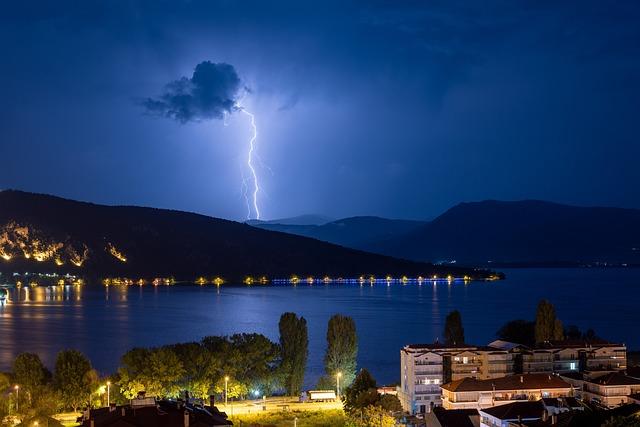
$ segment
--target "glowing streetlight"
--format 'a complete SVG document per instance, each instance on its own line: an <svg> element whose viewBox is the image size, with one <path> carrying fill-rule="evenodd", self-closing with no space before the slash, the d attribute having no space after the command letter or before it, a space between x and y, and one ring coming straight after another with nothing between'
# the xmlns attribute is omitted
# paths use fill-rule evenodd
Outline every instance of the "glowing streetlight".
<svg viewBox="0 0 640 427"><path fill-rule="evenodd" d="M337 397L340 398L340 378L342 377L342 373L340 372L339 371L336 375L337 393Z"/></svg>
<svg viewBox="0 0 640 427"><path fill-rule="evenodd" d="M16 412L20 411L19 410L19 385L15 385L14 388L16 392Z"/></svg>
<svg viewBox="0 0 640 427"><path fill-rule="evenodd" d="M228 385L229 377L227 376L224 377L225 383L225 408L227 405L228 387Z"/></svg>
<svg viewBox="0 0 640 427"><path fill-rule="evenodd" d="M107 407L110 407L110 388L111 382L109 381L108 380L106 384L107 386Z"/></svg>

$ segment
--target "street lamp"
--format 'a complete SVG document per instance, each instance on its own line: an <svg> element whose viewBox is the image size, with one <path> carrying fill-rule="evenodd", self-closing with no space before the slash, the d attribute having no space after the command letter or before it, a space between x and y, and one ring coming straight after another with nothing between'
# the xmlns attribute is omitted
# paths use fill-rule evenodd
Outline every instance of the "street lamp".
<svg viewBox="0 0 640 427"><path fill-rule="evenodd" d="M340 378L342 377L342 373L340 372L339 371L336 375L337 390L337 394L338 400L340 397Z"/></svg>
<svg viewBox="0 0 640 427"><path fill-rule="evenodd" d="M15 385L14 388L16 392L16 412L20 411L19 410L19 385Z"/></svg>
<svg viewBox="0 0 640 427"><path fill-rule="evenodd" d="M107 407L110 407L110 388L111 382L109 381L108 380L106 384L107 386Z"/></svg>
<svg viewBox="0 0 640 427"><path fill-rule="evenodd" d="M227 376L224 377L225 383L225 407L227 407L227 401L228 389L228 385L229 377Z"/></svg>

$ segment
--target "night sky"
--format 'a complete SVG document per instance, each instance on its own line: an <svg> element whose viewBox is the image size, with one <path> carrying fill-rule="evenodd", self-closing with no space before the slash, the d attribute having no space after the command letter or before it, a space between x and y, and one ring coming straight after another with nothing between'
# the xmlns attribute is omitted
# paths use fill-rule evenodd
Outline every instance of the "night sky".
<svg viewBox="0 0 640 427"><path fill-rule="evenodd" d="M224 107L216 106L184 116L171 115L163 100L175 81L192 78L195 67L205 61L230 65L240 80L228 79L241 94L243 106L255 115L259 134L257 141L257 172L263 188L259 201L265 219L313 213L337 217L364 215L429 219L459 202L489 199L541 199L581 205L640 207L640 1L627 1L379 2L155 1L86 1L3 2L0 22L0 186L110 204L133 204L194 211L243 221L247 214L241 186L251 130L248 116L232 109L224 125Z"/></svg>

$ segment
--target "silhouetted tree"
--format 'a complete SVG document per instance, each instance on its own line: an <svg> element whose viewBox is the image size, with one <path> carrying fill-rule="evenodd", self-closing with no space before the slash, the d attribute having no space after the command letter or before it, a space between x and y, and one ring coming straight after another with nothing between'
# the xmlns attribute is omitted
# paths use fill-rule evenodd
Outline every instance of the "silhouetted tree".
<svg viewBox="0 0 640 427"><path fill-rule="evenodd" d="M554 308L553 304L546 300L541 300L538 305L537 310L535 328L535 339L536 343L541 343L553 340L562 340L564 337L564 330L561 321L556 318L555 308Z"/></svg>
<svg viewBox="0 0 640 427"><path fill-rule="evenodd" d="M302 389L304 381L304 375L306 367L308 355L308 332L306 320L302 317L298 317L295 313L282 313L279 323L281 360L281 366L284 384L286 391L289 395L296 395L300 393Z"/></svg>
<svg viewBox="0 0 640 427"><path fill-rule="evenodd" d="M13 366L14 383L19 384L23 391L32 395L39 387L44 386L49 379L50 374L37 354L33 353L20 353L14 361Z"/></svg>
<svg viewBox="0 0 640 427"><path fill-rule="evenodd" d="M465 340L464 333L464 329L462 323L461 315L459 311L455 310L448 314L445 321L445 325L443 334L444 336L445 344L450 345L463 344Z"/></svg>
<svg viewBox="0 0 640 427"><path fill-rule="evenodd" d="M376 381L369 372L369 371L363 368L359 372L350 386L346 387L344 394L344 407L348 412L365 407L372 404L376 404L378 397Z"/></svg>
<svg viewBox="0 0 640 427"><path fill-rule="evenodd" d="M521 319L513 320L506 323L497 331L496 335L499 339L528 346L531 346L535 344L535 322Z"/></svg>

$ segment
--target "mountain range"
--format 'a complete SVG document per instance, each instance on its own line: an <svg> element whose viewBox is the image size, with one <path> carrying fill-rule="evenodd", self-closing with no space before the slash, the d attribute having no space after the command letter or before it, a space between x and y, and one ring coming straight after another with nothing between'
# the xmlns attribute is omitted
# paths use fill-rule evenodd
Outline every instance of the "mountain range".
<svg viewBox="0 0 640 427"><path fill-rule="evenodd" d="M7 190L0 192L0 270L8 273L18 271L53 271L112 277L116 276L149 278L170 276L183 280L193 280L198 276L219 276L232 281L242 280L245 276L266 276L270 278L287 278L293 275L305 276L357 277L361 275L427 276L432 274L462 276L487 277L492 273L484 270L445 267L369 253L296 235L260 229L246 224L186 212L127 206L107 206L64 199L52 196Z"/></svg>
<svg viewBox="0 0 640 427"><path fill-rule="evenodd" d="M274 221L269 224L255 224L258 227L301 235L362 250L417 261L479 265L570 265L615 263L640 264L640 210L602 207L580 207L535 200L515 201L488 201L464 203L455 206L433 220L425 222L387 219L375 217L354 217L319 225L281 225Z"/></svg>

